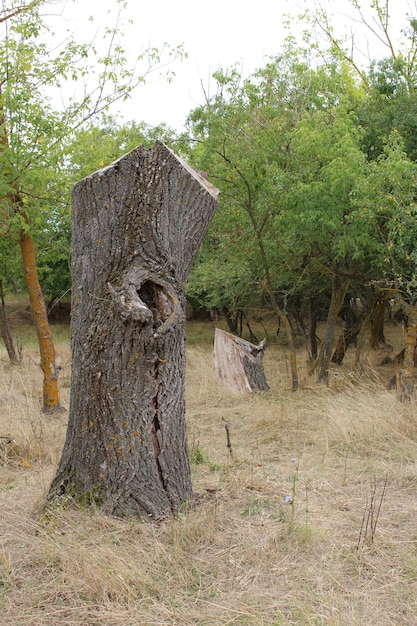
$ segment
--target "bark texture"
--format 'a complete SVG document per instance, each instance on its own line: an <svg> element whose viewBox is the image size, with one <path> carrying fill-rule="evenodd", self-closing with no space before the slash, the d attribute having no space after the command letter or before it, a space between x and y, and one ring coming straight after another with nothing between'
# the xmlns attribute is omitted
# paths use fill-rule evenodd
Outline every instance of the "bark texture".
<svg viewBox="0 0 417 626"><path fill-rule="evenodd" d="M214 362L216 372L221 380L231 389L235 391L242 391L251 393L258 391L269 391L270 388L266 380L263 365L263 359L265 348L265 339L257 346L239 337L235 336L220 329L216 328L215 334L214 353Z"/></svg>
<svg viewBox="0 0 417 626"><path fill-rule="evenodd" d="M97 503L107 512L112 514L160 519L177 512L192 495L185 425L184 387L185 361L185 323L184 288L188 274L217 205L218 190L188 166L163 144L158 141L151 150L140 146L107 168L95 173L78 183L73 190L72 311L72 335L73 367L69 421L66 440L57 474L51 486L49 500L66 495Z"/></svg>

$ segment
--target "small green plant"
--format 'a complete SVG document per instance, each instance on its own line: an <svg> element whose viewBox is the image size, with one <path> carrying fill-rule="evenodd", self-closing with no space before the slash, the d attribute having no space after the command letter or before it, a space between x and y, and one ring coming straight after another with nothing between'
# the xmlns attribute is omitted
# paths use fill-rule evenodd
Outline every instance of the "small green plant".
<svg viewBox="0 0 417 626"><path fill-rule="evenodd" d="M190 448L190 453L189 451L191 465L192 464L197 465L201 465L207 461L207 456L204 452L202 448L200 447L199 442L195 442Z"/></svg>
<svg viewBox="0 0 417 626"><path fill-rule="evenodd" d="M271 505L270 500L266 499L256 498L250 502L247 507L240 511L241 515L255 515L259 514L266 509L270 509Z"/></svg>
<svg viewBox="0 0 417 626"><path fill-rule="evenodd" d="M256 501L253 502L249 503L248 506L241 510L240 513L242 515L256 515L260 513L261 509Z"/></svg>

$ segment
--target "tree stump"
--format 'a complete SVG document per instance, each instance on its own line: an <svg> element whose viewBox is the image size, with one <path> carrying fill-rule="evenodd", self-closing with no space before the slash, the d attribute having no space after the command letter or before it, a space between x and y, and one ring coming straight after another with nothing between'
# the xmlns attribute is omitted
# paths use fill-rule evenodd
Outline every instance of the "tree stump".
<svg viewBox="0 0 417 626"><path fill-rule="evenodd" d="M270 389L265 376L263 365L263 359L266 346L266 341L265 339L257 346L245 340L220 329L216 328L215 332L214 351L214 363L216 372L219 377L226 386L235 391L244 391L250 393L260 391L269 391Z"/></svg>
<svg viewBox="0 0 417 626"><path fill-rule="evenodd" d="M218 190L161 143L157 141L151 149L140 146L108 167L89 176L78 183L73 189L72 238L72 380L68 429L59 467L48 496L51 502L75 498L85 503L96 503L108 514L158 519L177 513L181 506L192 497L192 492L186 436L184 396L185 361L185 316L184 285L217 204Z"/></svg>

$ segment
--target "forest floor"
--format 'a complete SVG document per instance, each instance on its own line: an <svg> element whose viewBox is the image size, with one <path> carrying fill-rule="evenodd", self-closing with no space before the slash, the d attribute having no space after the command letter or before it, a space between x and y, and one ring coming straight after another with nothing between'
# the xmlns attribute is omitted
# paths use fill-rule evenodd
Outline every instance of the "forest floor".
<svg viewBox="0 0 417 626"><path fill-rule="evenodd" d="M0 448L0 626L209 626L248 625L415 626L417 622L417 417L415 401L400 403L386 384L395 372L395 365L386 362L404 346L401 327L387 324L386 335L389 347L377 351L363 350L357 363L355 348L351 348L342 367L332 368L329 386L319 385L307 372L306 340L297 339L301 389L295 393L290 391L289 358L285 345L271 343L272 329L264 367L271 392L253 395L234 394L221 386L213 371L213 323L194 323L188 325L186 400L189 446L194 488L198 505L181 513L179 519L153 524L105 517L100 511L85 508L57 510L45 517L42 505L59 459L65 435L67 412L54 417L41 413L41 376L34 335L23 310L11 314L12 330L23 346L22 364L11 368L4 349L0 350L0 436L14 439ZM54 326L58 352L62 401L68 407L70 380L70 351L67 326ZM230 428L233 458L226 445L225 419Z"/></svg>

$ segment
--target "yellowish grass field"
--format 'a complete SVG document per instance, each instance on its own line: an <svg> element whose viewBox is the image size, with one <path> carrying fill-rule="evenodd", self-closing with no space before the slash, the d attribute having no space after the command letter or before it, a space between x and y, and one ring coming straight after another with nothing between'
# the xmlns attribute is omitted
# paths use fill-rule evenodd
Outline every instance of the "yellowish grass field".
<svg viewBox="0 0 417 626"><path fill-rule="evenodd" d="M57 510L46 518L40 510L59 458L65 432L66 413L54 418L40 413L41 379L35 345L28 345L21 366L10 368L5 351L0 351L0 435L12 437L16 442L2 446L0 460L0 625L6 626L193 626L260 625L415 626L417 619L417 416L415 403L401 404L385 386L387 373L376 365L381 354L363 358L361 376L351 371L349 362L332 375L329 389L318 385L303 373L307 354L301 345L299 354L302 388L296 394L289 391L288 360L285 347L270 346L264 362L271 393L256 396L236 395L222 388L213 373L212 348L201 325L201 341L196 340L198 327L192 329L194 339L188 349L187 386L187 417L196 506L184 510L178 519L155 525L104 517L98 510ZM69 345L62 339L57 347L61 364L62 401L68 406L70 374ZM233 449L233 459L226 445L225 420L229 425Z"/></svg>

